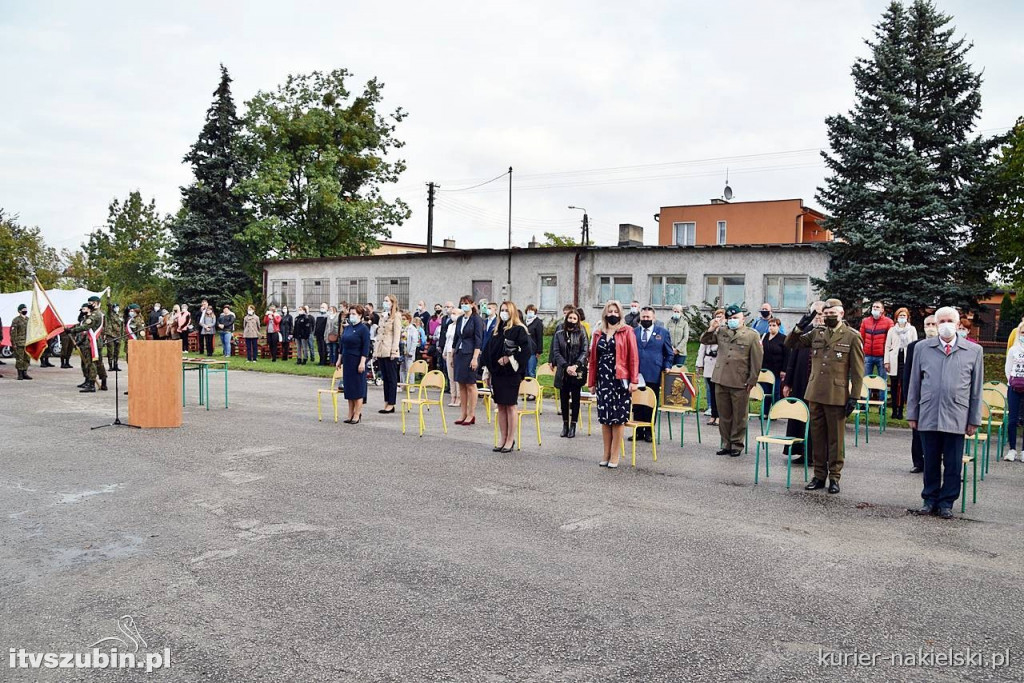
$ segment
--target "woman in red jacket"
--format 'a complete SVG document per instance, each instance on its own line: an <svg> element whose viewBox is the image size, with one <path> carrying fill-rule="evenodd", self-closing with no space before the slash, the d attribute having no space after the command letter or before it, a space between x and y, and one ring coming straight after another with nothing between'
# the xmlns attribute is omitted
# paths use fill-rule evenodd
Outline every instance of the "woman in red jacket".
<svg viewBox="0 0 1024 683"><path fill-rule="evenodd" d="M602 425L603 447L603 458L599 466L617 468L625 424L630 419L631 393L637 389L639 364L635 333L631 327L623 323L622 307L619 301L610 300L605 305L600 326L593 335L589 356L589 371L588 384L596 397L599 421Z"/></svg>

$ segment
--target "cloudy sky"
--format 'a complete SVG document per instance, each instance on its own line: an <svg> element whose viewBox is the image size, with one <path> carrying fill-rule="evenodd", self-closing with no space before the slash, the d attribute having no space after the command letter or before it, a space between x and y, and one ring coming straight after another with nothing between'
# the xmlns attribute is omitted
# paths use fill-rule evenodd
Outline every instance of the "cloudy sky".
<svg viewBox="0 0 1024 683"><path fill-rule="evenodd" d="M375 75L383 82L386 106L410 113L398 130L409 169L391 191L411 204L414 216L392 234L395 240L425 241L427 180L441 184L435 215L435 241L452 236L460 247L501 247L507 242L508 179L470 191L459 191L514 168L513 243L522 244L546 231L578 234L580 214L567 205L587 207L597 243L614 243L619 222L644 225L648 244L656 242L653 218L660 206L704 202L722 192L727 168L737 201L800 197L810 204L825 172L816 151L826 143L824 117L851 107L850 67L888 2L884 0L802 0L693 2L521 0L501 3L384 1L284 2L61 2L0 0L0 207L41 228L51 245L76 248L90 230L106 221L108 202L137 188L164 212L177 210L180 186L191 178L181 159L201 128L223 62L229 69L238 106L259 90L272 90L290 74L345 67L355 74L353 87ZM982 131L1005 131L1024 111L1023 3L1006 0L938 0L939 9L953 15L958 34L975 43L970 60L984 74Z"/></svg>

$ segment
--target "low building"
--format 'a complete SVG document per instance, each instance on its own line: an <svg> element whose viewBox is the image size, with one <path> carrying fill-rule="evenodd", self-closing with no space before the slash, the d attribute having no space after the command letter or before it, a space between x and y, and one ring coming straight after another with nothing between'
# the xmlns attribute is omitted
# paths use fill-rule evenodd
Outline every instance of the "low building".
<svg viewBox="0 0 1024 683"><path fill-rule="evenodd" d="M511 299L521 306L534 302L544 318L560 317L563 304L574 303L583 309L588 320L596 319L606 299L618 299L628 306L632 298L655 307L663 320L674 304L701 306L705 302L745 303L751 311L767 300L789 327L817 297L810 280L824 277L829 256L811 244L735 245L681 248L674 246L564 247L524 249L481 249L355 257L296 259L264 263L264 288L270 300L278 304L319 306L320 302L380 302L386 294L393 294L405 310L421 299L430 306L468 294L475 299L500 300L509 296L507 283L511 283ZM622 226L634 243L637 226Z"/></svg>
<svg viewBox="0 0 1024 683"><path fill-rule="evenodd" d="M375 256L417 253L427 253L427 246L424 244L384 240L386 241L379 241L378 246L371 252ZM455 241L450 239L445 239L442 246L433 246L433 252L447 252L456 250Z"/></svg>
<svg viewBox="0 0 1024 683"><path fill-rule="evenodd" d="M766 201L734 202L717 199L708 204L661 207L657 218L659 225L658 244L664 246L752 245L757 244L800 244L831 241L833 235L822 226L826 215L804 206L802 199L793 199Z"/></svg>

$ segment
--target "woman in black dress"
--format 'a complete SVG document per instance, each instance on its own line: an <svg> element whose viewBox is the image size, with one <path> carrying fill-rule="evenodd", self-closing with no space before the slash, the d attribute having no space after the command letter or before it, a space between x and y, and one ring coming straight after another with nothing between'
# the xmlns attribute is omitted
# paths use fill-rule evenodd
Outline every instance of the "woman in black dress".
<svg viewBox="0 0 1024 683"><path fill-rule="evenodd" d="M591 341L588 365L588 385L595 391L599 422L602 426L603 446L603 459L599 465L610 468L617 468L625 424L630 419L631 393L637 389L639 365L636 335L631 327L623 323L621 303L611 299L605 305L600 326L595 332Z"/></svg>
<svg viewBox="0 0 1024 683"><path fill-rule="evenodd" d="M343 368L344 395L349 405L349 414L344 423L357 424L361 421L361 413L367 385L366 363L370 355L370 341L369 328L362 323L363 311L362 306L351 306L348 311L348 324L343 328L340 342L341 352L336 365Z"/></svg>
<svg viewBox="0 0 1024 683"><path fill-rule="evenodd" d="M514 439L519 388L526 371L532 350L529 332L521 320L516 306L511 302L503 302L499 309L499 320L492 334L486 341L484 353L484 364L490 370L492 397L497 407L497 418L500 437L499 446L494 448L495 452L511 452L516 443Z"/></svg>

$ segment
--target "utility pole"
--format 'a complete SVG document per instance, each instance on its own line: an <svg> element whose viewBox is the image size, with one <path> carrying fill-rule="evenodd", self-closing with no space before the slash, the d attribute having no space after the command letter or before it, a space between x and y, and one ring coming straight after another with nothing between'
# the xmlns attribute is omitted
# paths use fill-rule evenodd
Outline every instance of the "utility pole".
<svg viewBox="0 0 1024 683"><path fill-rule="evenodd" d="M427 183L428 191L428 203L427 226L427 238L426 249L427 253L432 253L433 249L433 214L435 194L435 190L440 187L433 182Z"/></svg>
<svg viewBox="0 0 1024 683"><path fill-rule="evenodd" d="M508 219L508 255L507 278L507 286L506 297L511 300L511 277L512 251L512 179L513 169L511 165L508 170L509 178L509 196Z"/></svg>
<svg viewBox="0 0 1024 683"><path fill-rule="evenodd" d="M589 220L587 211L584 207L568 206L569 209L574 210L579 210L583 211L581 242L581 246L589 246Z"/></svg>

